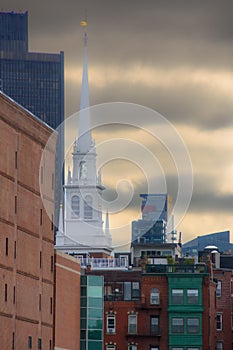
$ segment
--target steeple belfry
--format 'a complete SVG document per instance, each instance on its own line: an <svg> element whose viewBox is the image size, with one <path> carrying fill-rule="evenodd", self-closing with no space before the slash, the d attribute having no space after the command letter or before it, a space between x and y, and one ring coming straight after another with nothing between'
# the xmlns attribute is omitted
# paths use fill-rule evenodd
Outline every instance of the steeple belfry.
<svg viewBox="0 0 233 350"><path fill-rule="evenodd" d="M84 55L83 64L82 85L81 89L80 108L80 119L79 123L78 146L78 151L84 154L91 150L92 143L91 127L90 120L90 113L89 109L90 105L89 96L88 71L87 45L87 33L84 29ZM82 20L81 24L84 28L87 26L87 22Z"/></svg>

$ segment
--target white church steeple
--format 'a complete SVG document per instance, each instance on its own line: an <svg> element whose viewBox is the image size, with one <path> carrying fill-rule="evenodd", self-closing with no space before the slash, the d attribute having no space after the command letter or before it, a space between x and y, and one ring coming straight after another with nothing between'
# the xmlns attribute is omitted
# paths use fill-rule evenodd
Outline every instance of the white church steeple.
<svg viewBox="0 0 233 350"><path fill-rule="evenodd" d="M73 171L68 170L68 179L67 183L64 187L65 191L64 230L64 239L62 244L60 235L59 238L59 243L57 242L56 247L67 252L71 250L82 256L82 252L93 255L97 253L105 256L110 254L112 250L112 242L109 227L106 234L103 229L102 210L102 193L104 189L101 182L100 170L97 176L96 161L96 152L95 145L92 138L89 102L88 68L87 57L87 34L84 30L84 54L82 83L80 103L78 138L74 143L73 152ZM86 27L88 22L84 21L80 23ZM109 222L105 223L109 226Z"/></svg>
<svg viewBox="0 0 233 350"><path fill-rule="evenodd" d="M82 83L80 103L80 120L79 127L78 140L79 152L82 153L86 153L90 150L92 143L91 127L90 120L90 113L89 106L90 108L89 95L88 72L87 46L87 33L88 32L84 31L84 55L83 66ZM82 23L86 23L86 20L85 22L83 21Z"/></svg>

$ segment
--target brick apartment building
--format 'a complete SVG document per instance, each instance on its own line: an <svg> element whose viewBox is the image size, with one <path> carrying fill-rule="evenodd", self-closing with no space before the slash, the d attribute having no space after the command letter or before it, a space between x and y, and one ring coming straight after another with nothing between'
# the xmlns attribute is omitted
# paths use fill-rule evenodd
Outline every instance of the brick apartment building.
<svg viewBox="0 0 233 350"><path fill-rule="evenodd" d="M232 300L233 290L233 270L228 269L217 268L213 270L214 277L217 283L216 296L216 349L219 350L227 349L232 350L233 348L233 337L232 333L233 325L233 310L232 306L233 306Z"/></svg>
<svg viewBox="0 0 233 350"><path fill-rule="evenodd" d="M0 343L1 350L7 350L38 349L49 350L53 349L54 268L54 239L53 226L45 211L40 197L39 182L39 169L42 152L53 130L5 95L0 92L0 189L0 284ZM47 199L53 203L54 153L50 152L47 156L51 158L51 169L44 169L44 177L47 183Z"/></svg>
<svg viewBox="0 0 233 350"><path fill-rule="evenodd" d="M163 265L147 265L146 270L136 269L108 271L100 270L86 272L87 274L104 275L104 350L201 350L210 350L215 349L215 297L216 283L212 281L205 265L185 266L179 265L175 266Z"/></svg>

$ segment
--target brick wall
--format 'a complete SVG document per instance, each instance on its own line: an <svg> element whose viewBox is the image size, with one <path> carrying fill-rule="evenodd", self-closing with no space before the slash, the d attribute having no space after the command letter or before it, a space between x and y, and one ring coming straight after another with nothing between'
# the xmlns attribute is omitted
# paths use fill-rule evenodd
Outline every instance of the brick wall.
<svg viewBox="0 0 233 350"><path fill-rule="evenodd" d="M0 338L1 350L7 350L11 349L18 350L27 349L29 336L32 342L32 348L37 348L38 339L41 339L42 350L50 350L53 346L53 310L50 306L53 302L54 274L51 270L51 258L54 254L54 241L52 225L44 209L39 190L39 173L41 156L47 141L54 131L0 92L0 147L1 151L0 162L0 185L1 189L0 200L0 323ZM45 170L45 176L50 178L54 169L54 154L51 149L50 156L50 168ZM53 206L53 190L50 186L47 192L49 200ZM41 220L41 209L43 213L43 220Z"/></svg>
<svg viewBox="0 0 233 350"><path fill-rule="evenodd" d="M55 349L78 350L80 349L80 265L78 260L66 254L56 251L55 260L55 276L56 274L55 291L56 296L55 299Z"/></svg>

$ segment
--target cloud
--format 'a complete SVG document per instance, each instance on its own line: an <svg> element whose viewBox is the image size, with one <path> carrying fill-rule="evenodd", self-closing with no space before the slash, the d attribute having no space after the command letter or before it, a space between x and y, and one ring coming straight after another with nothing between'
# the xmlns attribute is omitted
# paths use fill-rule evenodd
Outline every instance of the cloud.
<svg viewBox="0 0 233 350"><path fill-rule="evenodd" d="M232 18L233 4L232 0L198 0L194 1L180 0L148 0L144 2L138 0L98 1L86 0L85 4L80 0L27 1L1 0L1 10L18 11L29 10L29 46L32 51L51 52L65 51L66 81L66 116L70 115L79 109L79 102L83 53L82 44L82 30L78 23L83 18L85 5L88 15L88 49L90 88L92 104L115 101L130 102L150 107L165 116L177 129L185 140L192 159L194 172L194 191L190 209L181 226L189 237L217 230L232 228L230 217L232 210L232 184L233 170L232 166L233 100L233 48L232 44L233 36ZM176 199L177 191L177 175L174 165L159 143L142 133L120 127L116 129L95 130L96 138L104 139L104 133L119 137L134 136L157 156L166 175L168 190ZM109 188L108 197L114 199L117 180L120 172L126 175L127 166L130 171L129 177L135 189L135 193L131 204L121 218L118 216L116 222L134 217L140 208L140 200L137 195L146 190L146 182L141 171L137 171L131 166L119 163L113 167L113 173L105 169L103 180ZM122 196L126 195L127 185L122 190ZM153 176L149 174L148 178L152 180Z"/></svg>

